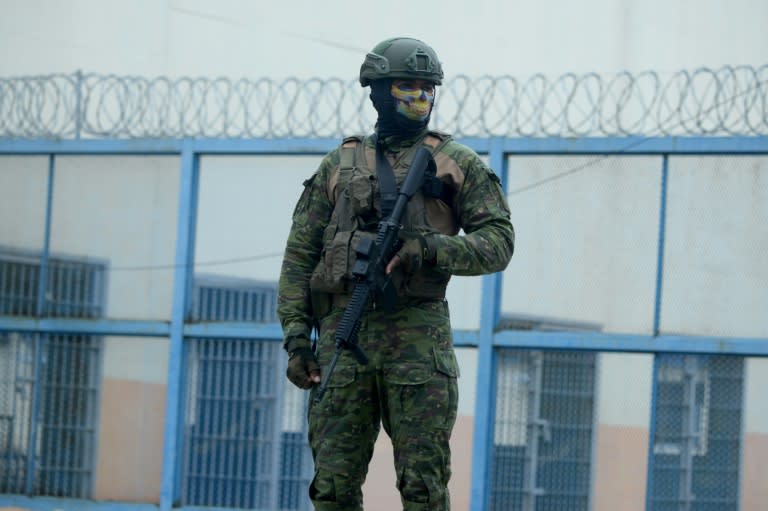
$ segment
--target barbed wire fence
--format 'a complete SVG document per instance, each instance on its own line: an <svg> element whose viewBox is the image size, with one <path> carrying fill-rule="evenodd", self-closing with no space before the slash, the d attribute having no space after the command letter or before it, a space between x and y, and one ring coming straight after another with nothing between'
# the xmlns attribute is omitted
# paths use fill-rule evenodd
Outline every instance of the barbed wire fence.
<svg viewBox="0 0 768 511"><path fill-rule="evenodd" d="M337 137L370 131L375 123L375 112L368 101L368 89L360 87L356 79L260 79L137 77L74 72L76 73L0 78L0 138L14 138L248 138ZM477 136L540 137L729 135L744 136L768 134L768 64L759 67L735 66L678 71L663 77L652 71L604 76L593 73L578 75L569 73L552 78L539 74L522 79L509 76L484 76L477 78L460 75L447 79L439 89L431 126L461 137Z"/></svg>

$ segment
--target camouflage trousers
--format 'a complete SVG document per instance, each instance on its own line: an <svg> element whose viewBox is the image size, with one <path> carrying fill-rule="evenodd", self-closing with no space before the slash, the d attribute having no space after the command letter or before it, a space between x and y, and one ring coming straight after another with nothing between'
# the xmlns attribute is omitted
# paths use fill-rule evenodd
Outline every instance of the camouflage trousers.
<svg viewBox="0 0 768 511"><path fill-rule="evenodd" d="M449 511L450 503L447 487L451 472L449 439L456 419L458 399L458 369L452 342L447 303L441 299L404 306L389 314L373 310L364 317L358 337L359 344L369 358L368 365L361 365L347 350L343 353L329 382L328 389L320 402L314 402L314 390L308 414L309 440L315 465L315 474L309 490L316 511L355 511L363 509L362 488L373 452L374 444L382 425L392 442L397 484L404 511ZM333 333L342 313L341 309L335 309L322 321L317 353L322 368L326 368L335 350Z"/></svg>

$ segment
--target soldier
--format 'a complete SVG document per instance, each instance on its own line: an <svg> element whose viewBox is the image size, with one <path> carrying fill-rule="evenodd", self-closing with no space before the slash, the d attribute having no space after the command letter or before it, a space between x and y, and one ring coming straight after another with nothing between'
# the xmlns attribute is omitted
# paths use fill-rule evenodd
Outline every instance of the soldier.
<svg viewBox="0 0 768 511"><path fill-rule="evenodd" d="M425 147L432 153L437 168L436 177L409 200L402 224L402 246L385 269L396 285L398 299L394 310L385 311L372 300L361 322L358 343L370 360L365 366L344 350L321 400L311 399L308 415L309 439L316 470L308 492L317 511L362 510L362 487L381 424L392 441L398 491L405 511L439 511L451 508L447 487L451 472L449 442L458 409L457 368L445 291L451 275L480 275L504 270L511 258L514 246L514 233L507 204L498 179L473 150L454 141L448 134L427 129L438 85L443 81L443 70L434 50L422 41L404 37L385 40L368 53L360 69L360 85L371 87L370 98L378 114L374 135L350 137L325 157L316 172L304 184L304 190L295 208L279 281L278 311L289 356L287 375L291 383L314 392L335 350L334 333L354 286L352 268L360 240L373 235L388 206L381 167L389 167L398 182L402 182L417 148ZM318 327L318 342L314 348L310 340L312 327Z"/></svg>

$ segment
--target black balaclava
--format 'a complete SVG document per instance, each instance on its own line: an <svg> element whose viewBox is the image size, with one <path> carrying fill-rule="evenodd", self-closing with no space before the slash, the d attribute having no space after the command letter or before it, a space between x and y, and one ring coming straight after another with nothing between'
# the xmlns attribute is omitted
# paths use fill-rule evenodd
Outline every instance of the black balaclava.
<svg viewBox="0 0 768 511"><path fill-rule="evenodd" d="M378 113L376 128L377 134L380 140L395 136L402 139L409 138L418 134L428 125L431 114L424 121L415 121L407 118L396 111L395 100L391 93L392 79L381 79L371 81L370 85L371 89L370 98L374 107Z"/></svg>

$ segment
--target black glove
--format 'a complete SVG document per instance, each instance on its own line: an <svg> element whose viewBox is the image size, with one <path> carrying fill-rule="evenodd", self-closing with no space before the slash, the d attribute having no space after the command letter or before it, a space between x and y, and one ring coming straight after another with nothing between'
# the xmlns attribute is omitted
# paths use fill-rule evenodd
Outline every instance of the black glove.
<svg viewBox="0 0 768 511"><path fill-rule="evenodd" d="M419 233L406 231L400 231L399 236L402 246L387 266L387 274L397 266L401 266L406 274L411 274L415 273L427 262L434 264L436 256L435 247L431 247L426 237Z"/></svg>
<svg viewBox="0 0 768 511"><path fill-rule="evenodd" d="M316 356L310 347L300 347L290 352L286 374L288 379L296 386L303 389L309 389L316 383L320 383L320 368Z"/></svg>

